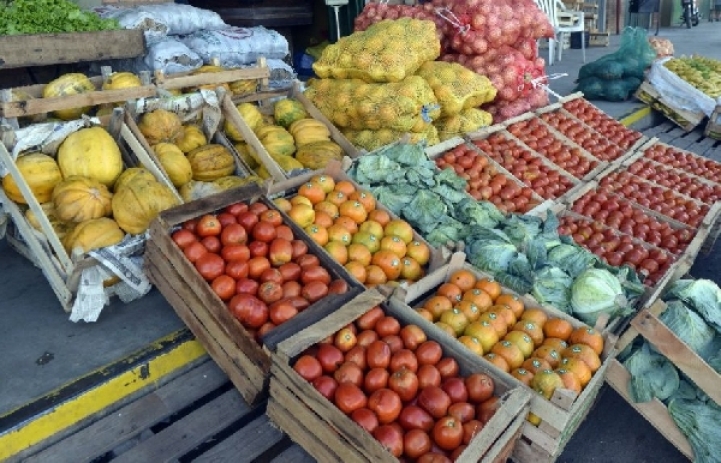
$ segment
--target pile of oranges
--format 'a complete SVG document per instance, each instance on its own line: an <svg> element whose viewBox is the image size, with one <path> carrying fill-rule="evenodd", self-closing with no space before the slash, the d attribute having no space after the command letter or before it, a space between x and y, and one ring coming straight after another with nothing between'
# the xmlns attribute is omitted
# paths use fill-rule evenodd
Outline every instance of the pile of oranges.
<svg viewBox="0 0 721 463"><path fill-rule="evenodd" d="M515 295L503 293L501 285L491 278L477 278L473 272L467 269L459 269L452 273L448 281L439 286L434 294L415 310L422 316L454 337L465 346L549 399L558 387L580 393L600 367L604 341L600 333L589 327L574 327L569 321L559 318L551 318L539 308L526 308L523 301Z"/></svg>
<svg viewBox="0 0 721 463"><path fill-rule="evenodd" d="M297 195L289 199L281 198L275 200L276 205L290 216L315 242L321 246L357 280L369 287L394 282L415 282L424 275L424 268L430 259L430 249L425 243L415 240L412 227L405 221L392 218L388 212L376 207L376 198L369 192L358 189L352 182L345 180L336 181L328 175L316 175L299 187Z"/></svg>

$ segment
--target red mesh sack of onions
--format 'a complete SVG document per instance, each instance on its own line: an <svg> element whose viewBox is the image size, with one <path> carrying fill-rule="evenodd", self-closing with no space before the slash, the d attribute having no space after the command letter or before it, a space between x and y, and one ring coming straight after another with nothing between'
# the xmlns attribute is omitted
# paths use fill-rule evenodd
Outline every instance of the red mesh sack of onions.
<svg viewBox="0 0 721 463"><path fill-rule="evenodd" d="M539 87L530 91L527 97L522 98L512 101L497 100L493 102L482 106L482 109L490 113L493 117L493 124L500 123L529 111L546 106L550 103L548 95L545 89Z"/></svg>
<svg viewBox="0 0 721 463"><path fill-rule="evenodd" d="M442 41L448 41L445 36L447 24L447 21L435 13L435 7L429 3L421 5L390 5L386 3L368 3L354 21L354 31L364 31L373 24L386 19L394 20L403 17L433 21L436 25L437 37Z"/></svg>

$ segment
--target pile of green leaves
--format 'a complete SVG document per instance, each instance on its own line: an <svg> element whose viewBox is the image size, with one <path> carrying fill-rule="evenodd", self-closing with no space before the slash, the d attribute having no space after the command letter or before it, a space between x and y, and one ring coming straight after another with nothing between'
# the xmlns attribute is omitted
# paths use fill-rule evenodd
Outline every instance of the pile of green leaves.
<svg viewBox="0 0 721 463"><path fill-rule="evenodd" d="M0 34L7 35L72 32L82 32L120 29L118 22L113 19L103 19L94 13L81 10L78 5L69 0L15 0L10 2L5 2L0 8Z"/></svg>
<svg viewBox="0 0 721 463"><path fill-rule="evenodd" d="M504 218L503 214L491 203L476 201L465 192L466 181L456 175L452 169L438 170L433 162L426 155L422 145L416 144L397 143L386 146L359 158L350 169L349 173L356 181L375 195L378 201L395 214L407 221L432 245L437 247L464 241L476 230L495 228Z"/></svg>

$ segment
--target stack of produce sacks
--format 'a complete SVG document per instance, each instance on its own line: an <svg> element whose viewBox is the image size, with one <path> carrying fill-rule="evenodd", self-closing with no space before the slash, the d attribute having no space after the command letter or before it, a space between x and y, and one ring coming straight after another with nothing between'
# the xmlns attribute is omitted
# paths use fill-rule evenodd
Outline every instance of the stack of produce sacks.
<svg viewBox="0 0 721 463"><path fill-rule="evenodd" d="M320 79L311 79L305 94L355 145L370 151L397 140L409 132L411 141L426 141L430 146L440 140L434 120L446 131L464 128L471 130L488 124L490 118L472 108L495 98L495 92L487 78L433 61L440 56L440 42L436 34L436 26L430 21L403 18L396 21L386 21L376 24L364 31L355 33L326 48L321 57L313 66Z"/></svg>
<svg viewBox="0 0 721 463"><path fill-rule="evenodd" d="M545 60L538 58L536 39L553 36L553 29L544 13L530 0L523 0L519 2L482 0L467 1L463 0L436 0L419 6L396 6L381 4L368 4L355 23L356 30L362 30L381 20L407 16L431 20L436 24L442 45L441 60L452 62L457 62L476 72L489 78L498 92L497 99L483 108L492 114L496 123L549 103L546 92L535 85L545 74Z"/></svg>

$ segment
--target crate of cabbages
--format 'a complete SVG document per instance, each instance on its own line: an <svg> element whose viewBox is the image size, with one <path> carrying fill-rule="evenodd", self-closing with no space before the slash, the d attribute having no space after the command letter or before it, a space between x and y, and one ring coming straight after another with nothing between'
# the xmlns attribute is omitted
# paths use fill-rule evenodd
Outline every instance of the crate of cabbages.
<svg viewBox="0 0 721 463"><path fill-rule="evenodd" d="M91 119L39 124L7 133L10 149L0 146L0 163L4 168L0 199L16 230L13 242L20 252L32 259L42 270L63 308L71 314L71 320L94 321L111 295L116 294L126 301L143 295L149 291L150 284L142 271L142 251L150 221L162 210L178 204L181 200L157 167L123 123L123 109L115 109L110 124L106 127Z"/></svg>

